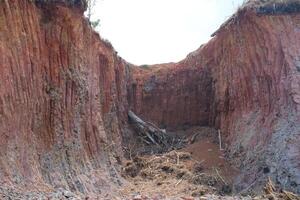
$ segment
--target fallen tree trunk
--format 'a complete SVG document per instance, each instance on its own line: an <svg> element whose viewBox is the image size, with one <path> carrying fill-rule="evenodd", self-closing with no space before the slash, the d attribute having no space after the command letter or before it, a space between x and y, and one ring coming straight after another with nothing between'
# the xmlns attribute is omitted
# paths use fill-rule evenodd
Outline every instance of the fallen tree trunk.
<svg viewBox="0 0 300 200"><path fill-rule="evenodd" d="M139 135L145 139L149 142L156 145L161 146L161 145L168 146L169 136L167 135L165 130L159 128L155 125L154 124L149 122L145 122L134 113L131 111L129 111L128 116L131 121L137 130Z"/></svg>

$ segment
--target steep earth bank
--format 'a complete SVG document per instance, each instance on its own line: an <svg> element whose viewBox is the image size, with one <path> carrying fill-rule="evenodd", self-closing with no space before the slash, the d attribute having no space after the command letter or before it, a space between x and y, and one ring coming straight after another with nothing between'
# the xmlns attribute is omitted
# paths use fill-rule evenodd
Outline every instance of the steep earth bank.
<svg viewBox="0 0 300 200"><path fill-rule="evenodd" d="M214 38L208 43L189 55L181 62L141 68L132 66L118 56L109 43L102 40L91 28L83 14L86 4L82 1L57 0L53 1L9 0L1 0L0 5L0 177L0 187L13 187L27 192L31 190L48 191L59 188L90 194L95 194L109 198L114 195L114 188L123 184L119 169L122 159L122 147L130 136L127 119L128 109L132 109L145 119L152 121L168 129L196 125L209 125L220 129L227 145L227 155L235 165L240 167L243 175L238 182L241 189L257 185L269 175L281 186L300 193L300 72L300 15L295 12L276 12L273 7L264 6L256 10L249 6L241 10L214 34Z"/></svg>
<svg viewBox="0 0 300 200"><path fill-rule="evenodd" d="M267 4L260 8L250 4L239 11L222 26L214 35L212 40L187 56L187 58L180 62L132 69L131 85L132 89L129 93L129 101L132 109L144 118L156 123L162 127L173 128L196 124L213 126L221 130L222 136L226 140L228 156L234 165L239 166L243 173L237 182L241 189L254 185L259 185L267 176L271 176L276 182L287 188L300 192L300 69L299 65L300 27L300 15L287 9L279 12L275 9L272 13L265 10L274 9ZM280 7L276 4L275 8Z"/></svg>
<svg viewBox="0 0 300 200"><path fill-rule="evenodd" d="M0 2L0 131L0 185L9 187L17 185L20 190L28 191L37 189L47 191L53 188L58 188L62 187L68 190L105 195L105 192L113 191L111 187L120 185L119 170L120 162L122 155L122 135L126 135L127 117L127 96L126 92L127 64L118 56L109 43L104 41L93 31L88 22L83 16L84 6L81 1L38 1L34 2L27 0L6 0Z"/></svg>

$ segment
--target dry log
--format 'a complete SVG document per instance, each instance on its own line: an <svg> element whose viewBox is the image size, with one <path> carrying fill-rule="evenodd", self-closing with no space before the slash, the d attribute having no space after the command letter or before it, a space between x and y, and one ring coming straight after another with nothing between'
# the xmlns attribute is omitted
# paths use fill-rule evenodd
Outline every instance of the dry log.
<svg viewBox="0 0 300 200"><path fill-rule="evenodd" d="M142 119L137 116L134 112L130 111L129 111L128 115L130 120L131 120L138 131L138 134L140 134L140 136L145 137L152 143L159 146L163 145L167 146L168 144L168 137L166 134L165 130L160 129L155 125L152 123L143 121Z"/></svg>
<svg viewBox="0 0 300 200"><path fill-rule="evenodd" d="M223 150L222 145L221 133L220 129L218 129L218 133L219 145L220 151L222 151Z"/></svg>
<svg viewBox="0 0 300 200"><path fill-rule="evenodd" d="M191 138L189 142L191 144L193 144L196 140L197 136L201 133L195 133Z"/></svg>

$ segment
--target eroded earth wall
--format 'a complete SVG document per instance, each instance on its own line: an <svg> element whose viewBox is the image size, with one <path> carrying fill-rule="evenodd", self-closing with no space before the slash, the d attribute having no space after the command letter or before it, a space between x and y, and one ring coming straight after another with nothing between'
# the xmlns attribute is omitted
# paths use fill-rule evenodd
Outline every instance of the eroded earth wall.
<svg viewBox="0 0 300 200"><path fill-rule="evenodd" d="M241 169L241 175L237 181L236 189L241 190L250 186L257 185L269 176L277 183L286 188L300 193L300 40L300 16L298 11L280 8L280 12L276 13L276 6L255 8L248 6L240 10L217 31L211 41L189 55L182 62L151 66L136 67L127 63L119 57L110 44L101 39L92 29L82 14L86 6L85 1L0 0L0 186L16 186L21 190L35 189L46 190L62 187L72 191L106 195L105 192L112 191L114 186L122 185L122 180L119 176L119 168L122 157L122 138L127 136L127 113L130 108L144 119L154 122L163 127L169 129L195 125L213 126L220 129L226 146L227 155L233 164Z"/></svg>
<svg viewBox="0 0 300 200"><path fill-rule="evenodd" d="M181 62L132 69L132 90L129 94L131 103L131 108L148 120L169 128L183 127L187 124L196 124L214 126L220 130L227 143L227 154L233 164L241 169L242 174L237 181L239 190L261 182L268 176L272 177L275 182L294 191L300 192L300 64L300 15L294 12L260 12L263 8L256 9L250 6L241 9L217 31L211 41L189 55Z"/></svg>
<svg viewBox="0 0 300 200"><path fill-rule="evenodd" d="M101 40L98 34L94 32L83 15L84 6L81 1L42 1L16 0L1 0L0 5L0 132L0 186L9 186L18 185L20 189L28 190L36 188L45 189L62 187L68 190L86 193L102 193L110 190L112 186L121 184L118 171L120 158L122 153L121 137L127 123L126 62L119 58L109 43Z"/></svg>

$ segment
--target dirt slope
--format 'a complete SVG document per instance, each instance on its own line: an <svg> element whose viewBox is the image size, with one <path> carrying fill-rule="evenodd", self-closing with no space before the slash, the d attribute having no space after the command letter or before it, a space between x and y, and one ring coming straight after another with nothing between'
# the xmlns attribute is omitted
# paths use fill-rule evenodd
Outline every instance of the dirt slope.
<svg viewBox="0 0 300 200"><path fill-rule="evenodd" d="M35 4L28 0L6 0L0 2L0 120L0 185L9 187L16 185L25 190L32 190L36 188L48 190L61 187L74 191L100 194L110 190L114 185L119 186L118 161L122 155L121 136L125 134L127 120L126 69L126 64L115 52L110 44L101 40L98 34L94 32L83 15L82 4L60 1L48 3L40 0Z"/></svg>
<svg viewBox="0 0 300 200"><path fill-rule="evenodd" d="M118 56L109 43L104 41L92 29L83 15L85 5L84 1L57 0L53 1L36 0L0 0L0 187L0 192L6 188L21 191L50 191L62 188L75 192L93 194L110 199L123 181L119 174L123 155L122 148L131 138L127 120L128 108L132 109L144 119L154 122L168 129L198 125L213 126L221 130L228 156L233 164L241 169L242 175L237 182L240 189L258 185L270 175L276 184L300 194L300 47L300 19L299 10L285 6L255 5L250 4L241 10L229 20L214 34L214 38L180 62L141 68L132 66Z"/></svg>
<svg viewBox="0 0 300 200"><path fill-rule="evenodd" d="M299 65L300 27L300 15L295 11L264 12L268 7L255 7L251 4L242 9L225 23L215 34L212 40L187 56L183 61L175 64L165 64L132 69L132 90L130 94L131 105L133 110L145 118L158 124L163 127L174 128L197 124L214 126L220 129L224 138L226 139L228 155L232 162L243 171L243 175L239 181L241 189L260 182L268 176L272 176L276 182L287 188L300 192L300 69Z"/></svg>

